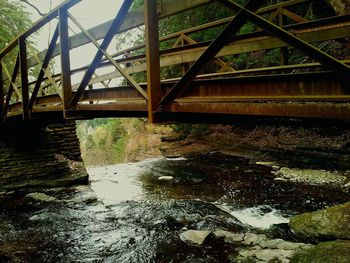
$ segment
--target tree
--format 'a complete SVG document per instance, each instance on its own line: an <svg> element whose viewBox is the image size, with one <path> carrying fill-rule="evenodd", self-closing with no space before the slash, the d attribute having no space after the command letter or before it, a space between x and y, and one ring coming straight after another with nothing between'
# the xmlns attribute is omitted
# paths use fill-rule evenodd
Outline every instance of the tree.
<svg viewBox="0 0 350 263"><path fill-rule="evenodd" d="M25 9L22 3L18 1L0 0L0 50L2 50L10 43L15 39L31 25L31 20L29 14ZM4 61L9 68L12 69L14 63L17 55L18 49L13 49L15 50L6 56Z"/></svg>
<svg viewBox="0 0 350 263"><path fill-rule="evenodd" d="M40 11L40 9L33 4L27 0L18 0L26 4L32 8L41 16L45 16L46 14Z"/></svg>

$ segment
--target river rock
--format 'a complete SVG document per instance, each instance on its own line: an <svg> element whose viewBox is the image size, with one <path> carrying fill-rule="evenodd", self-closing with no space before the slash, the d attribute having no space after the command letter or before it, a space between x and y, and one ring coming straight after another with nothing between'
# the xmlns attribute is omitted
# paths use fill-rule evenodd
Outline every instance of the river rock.
<svg viewBox="0 0 350 263"><path fill-rule="evenodd" d="M350 241L340 240L336 240L338 241L334 241L324 242L319 244L307 250L302 250L296 253L292 256L291 263L311 263L309 262L316 263L346 263L350 262Z"/></svg>
<svg viewBox="0 0 350 263"><path fill-rule="evenodd" d="M242 244L247 246L254 245L260 245L260 242L264 241L268 240L267 239L266 235L262 234L246 233L244 237L244 242L243 240Z"/></svg>
<svg viewBox="0 0 350 263"><path fill-rule="evenodd" d="M309 213L299 215L292 217L289 223L292 229L296 234L304 237L313 239L322 238L346 239L350 239L350 202L345 204Z"/></svg>
<svg viewBox="0 0 350 263"><path fill-rule="evenodd" d="M40 202L56 202L58 201L55 197L47 195L48 194L37 192L33 192L35 193L30 193L25 196L28 198L30 198Z"/></svg>
<svg viewBox="0 0 350 263"><path fill-rule="evenodd" d="M97 201L98 199L96 193L92 190L90 186L76 186L78 187L74 187L75 191L75 193L70 200L67 200L68 203L73 203L80 204L85 203L83 204L93 203Z"/></svg>
<svg viewBox="0 0 350 263"><path fill-rule="evenodd" d="M263 248L273 248L273 249L277 248L277 247L280 243L285 242L284 240L280 239L274 239L272 240L264 240L259 243L259 245Z"/></svg>
<svg viewBox="0 0 350 263"><path fill-rule="evenodd" d="M293 168L289 168L283 167L274 173L278 180L285 179L292 182L301 183L311 185L327 185L335 187L342 187L346 184L348 180L346 176L341 175L340 173L322 170L301 169Z"/></svg>
<svg viewBox="0 0 350 263"><path fill-rule="evenodd" d="M235 262L242 262L240 263L247 262L273 262L288 263L295 252L291 250L271 249L262 249L254 250L256 249L251 250L245 249L247 250L241 250Z"/></svg>
<svg viewBox="0 0 350 263"><path fill-rule="evenodd" d="M350 192L350 183L346 183L343 187L344 191L346 192Z"/></svg>
<svg viewBox="0 0 350 263"><path fill-rule="evenodd" d="M211 231L205 231L193 230L189 230L185 232L180 234L180 239L185 242L191 245L198 246L202 245L207 237L211 234Z"/></svg>
<svg viewBox="0 0 350 263"><path fill-rule="evenodd" d="M214 232L213 231L213 235L217 238L224 238L224 242L234 244L242 242L244 239L244 234L240 233L236 234L237 233L232 233L228 231L222 230L218 230Z"/></svg>

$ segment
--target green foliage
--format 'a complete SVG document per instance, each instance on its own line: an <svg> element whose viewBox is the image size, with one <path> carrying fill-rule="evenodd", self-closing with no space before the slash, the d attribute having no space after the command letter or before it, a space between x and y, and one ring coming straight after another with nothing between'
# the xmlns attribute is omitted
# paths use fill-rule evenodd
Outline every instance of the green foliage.
<svg viewBox="0 0 350 263"><path fill-rule="evenodd" d="M144 0L134 0L132 5L131 8L132 9L136 9L142 6L143 6L144 2Z"/></svg>
<svg viewBox="0 0 350 263"><path fill-rule="evenodd" d="M82 145L82 154L85 161L90 164L110 164L123 161L124 159L124 148L125 142L127 135L126 131L122 125L120 119L92 119L94 120L83 121L79 121L77 127L77 133Z"/></svg>
<svg viewBox="0 0 350 263"><path fill-rule="evenodd" d="M2 50L17 37L21 33L27 29L31 24L29 13L25 11L24 6L18 1L0 0L0 50ZM17 55L16 51L7 56L5 62L11 69Z"/></svg>

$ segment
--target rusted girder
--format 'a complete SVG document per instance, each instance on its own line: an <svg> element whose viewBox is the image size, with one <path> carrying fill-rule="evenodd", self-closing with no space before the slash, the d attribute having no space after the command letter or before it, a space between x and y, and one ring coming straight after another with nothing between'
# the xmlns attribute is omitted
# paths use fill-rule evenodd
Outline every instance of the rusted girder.
<svg viewBox="0 0 350 263"><path fill-rule="evenodd" d="M70 102L70 106L76 106L80 99L83 92L89 83L104 54L101 50L106 50L110 44L115 34L116 34L123 22L133 1L134 0L124 0L122 5L105 36L101 45L89 67L85 73L77 91L74 96Z"/></svg>
<svg viewBox="0 0 350 263"><path fill-rule="evenodd" d="M324 52L320 50L308 43L294 36L294 35L287 31L256 14L250 10L236 3L231 0L221 0L223 3L235 11L239 11L243 13L246 18L273 36L278 38L295 47L306 54L318 61L336 73L345 83L349 83L350 79L350 67Z"/></svg>
<svg viewBox="0 0 350 263"><path fill-rule="evenodd" d="M49 65L50 60L57 42L59 35L59 27L57 26L55 30L51 40L46 54L43 62L33 90L30 100L29 105L29 111L31 111L33 107L35 100L37 96L43 80L45 75L45 70Z"/></svg>
<svg viewBox="0 0 350 263"><path fill-rule="evenodd" d="M193 80L202 68L221 50L223 46L229 42L233 35L237 33L241 28L247 20L243 12L239 11L237 14L225 28L215 39L208 47L198 59L193 64L180 80L162 99L159 104L159 111L167 104L173 100L187 88L190 86ZM249 0L245 6L249 10L255 11L263 4L262 1L257 1Z"/></svg>

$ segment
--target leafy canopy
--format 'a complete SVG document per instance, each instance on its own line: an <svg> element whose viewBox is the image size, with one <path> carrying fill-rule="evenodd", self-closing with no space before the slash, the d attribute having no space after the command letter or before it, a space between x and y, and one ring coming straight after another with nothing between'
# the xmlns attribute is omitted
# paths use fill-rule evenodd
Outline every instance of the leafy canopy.
<svg viewBox="0 0 350 263"><path fill-rule="evenodd" d="M31 25L31 20L29 14L25 9L23 5L18 1L0 0L0 51L3 49L23 32ZM12 69L17 55L18 50L16 47L10 54L6 56L4 61L10 69Z"/></svg>

